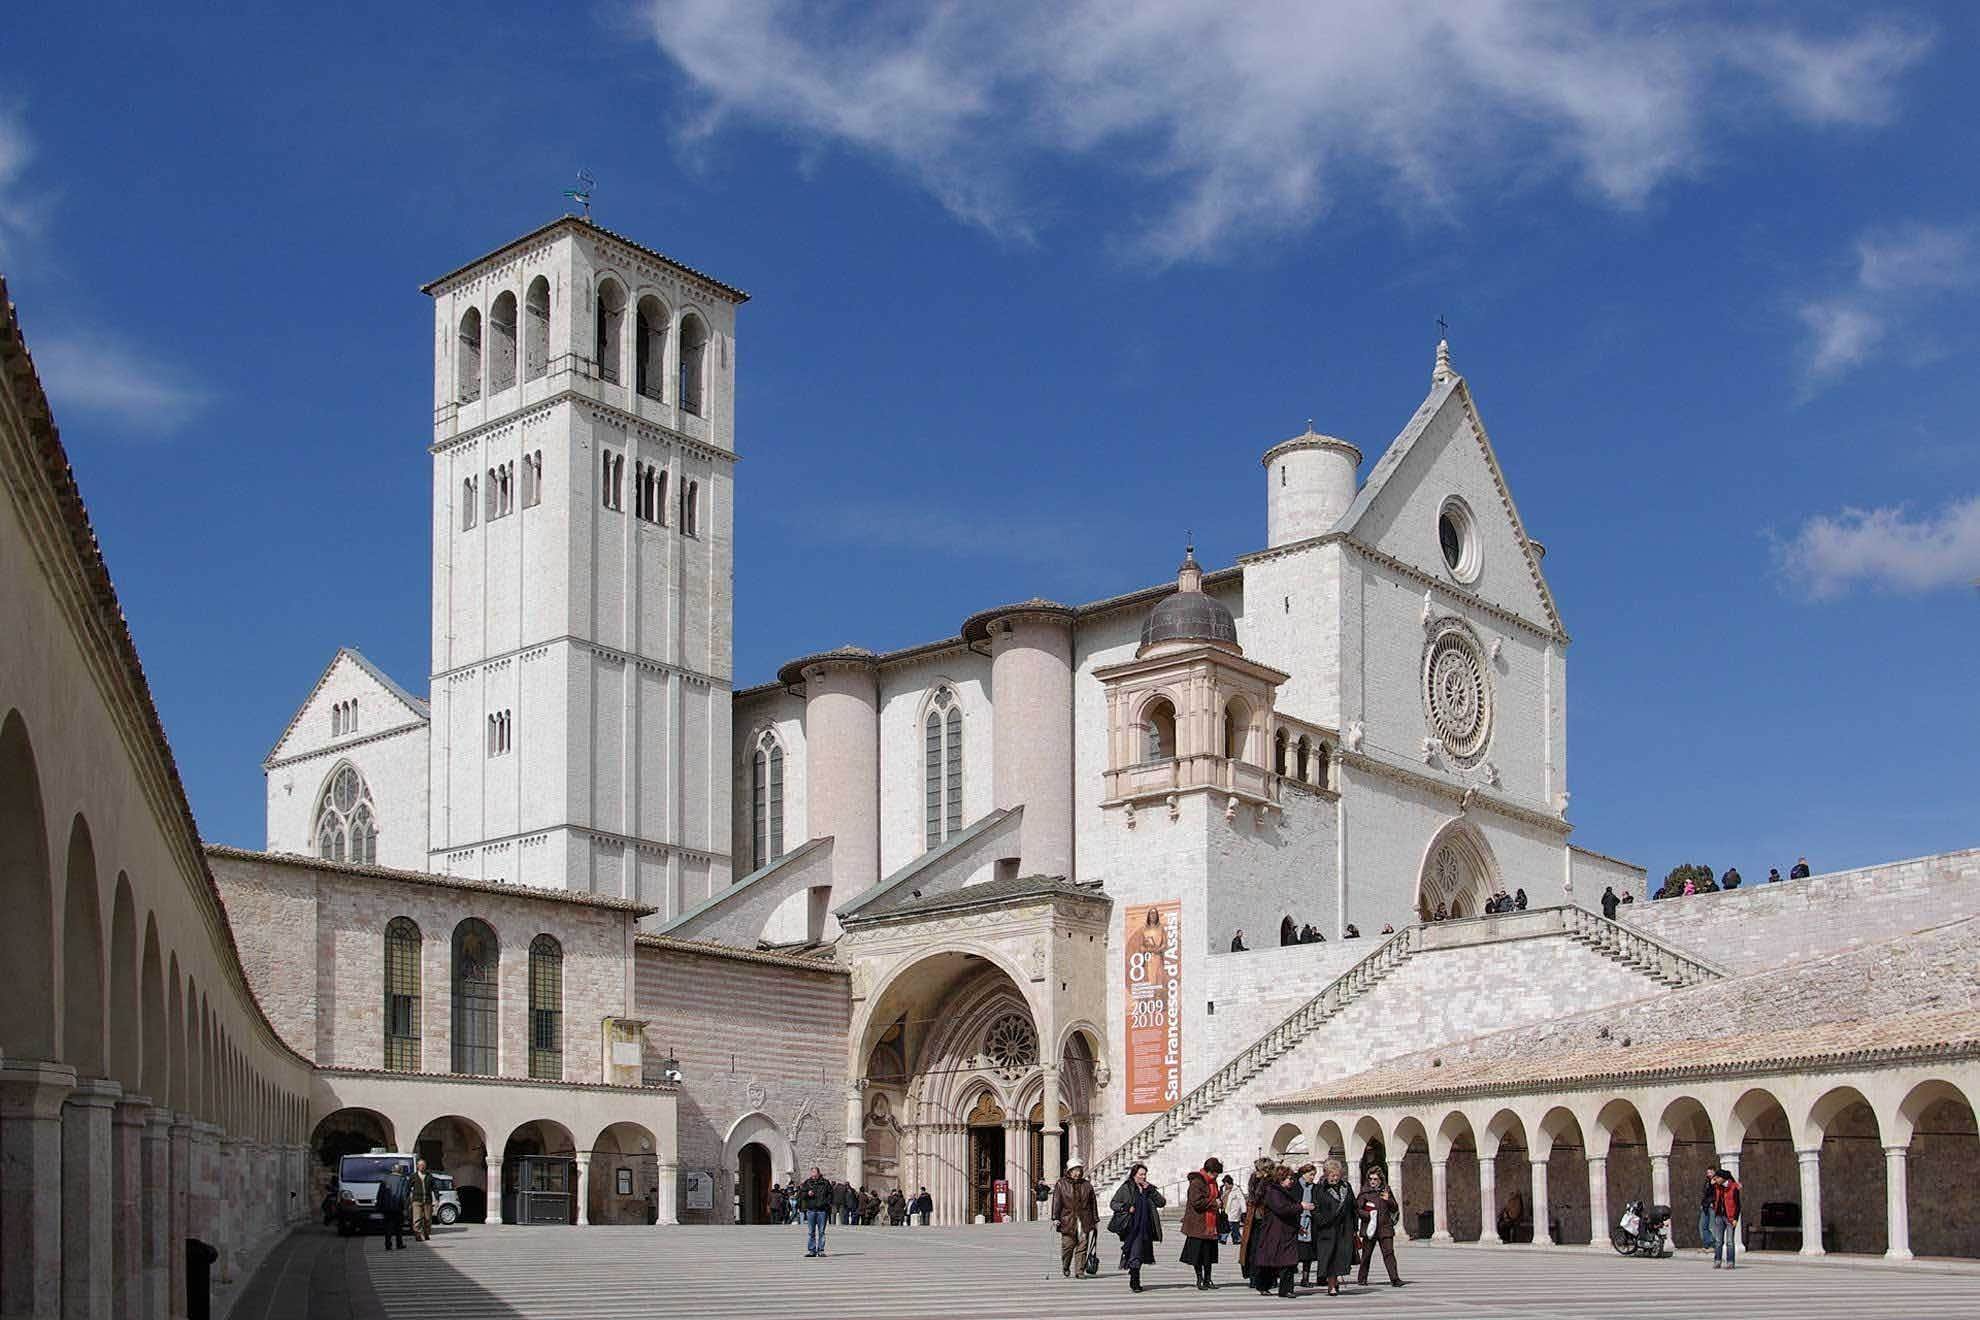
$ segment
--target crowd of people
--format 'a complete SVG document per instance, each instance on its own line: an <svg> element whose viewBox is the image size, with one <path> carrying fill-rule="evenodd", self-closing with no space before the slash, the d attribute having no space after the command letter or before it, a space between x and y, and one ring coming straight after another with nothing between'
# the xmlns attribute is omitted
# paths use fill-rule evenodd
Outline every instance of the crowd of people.
<svg viewBox="0 0 1980 1320"><path fill-rule="evenodd" d="M896 1187L883 1196L869 1188L855 1188L849 1183L829 1180L815 1167L804 1181L787 1186L771 1184L766 1209L770 1224L803 1223L809 1227L807 1256L823 1256L824 1227L835 1223L848 1226L929 1226L934 1200L925 1185L911 1198Z"/></svg>
<svg viewBox="0 0 1980 1320"><path fill-rule="evenodd" d="M1372 1261L1379 1253L1391 1286L1402 1287L1393 1246L1400 1208L1379 1164L1365 1168L1362 1188L1357 1192L1339 1159L1292 1167L1271 1158L1257 1159L1243 1189L1214 1156L1189 1174L1180 1225L1183 1241L1179 1260L1192 1268L1198 1290L1216 1289L1214 1271L1226 1246L1236 1246L1237 1267L1245 1283L1263 1295L1296 1296L1296 1288L1322 1286L1334 1296L1352 1271L1358 1286L1366 1286ZM1127 1274L1131 1292L1144 1291L1140 1271L1156 1262L1166 1196L1149 1181L1146 1165L1136 1164L1108 1203L1107 1230L1121 1241L1120 1270ZM1096 1240L1100 1223L1097 1193L1078 1162L1070 1164L1050 1196L1049 1213L1058 1234L1062 1276L1082 1279L1098 1273Z"/></svg>

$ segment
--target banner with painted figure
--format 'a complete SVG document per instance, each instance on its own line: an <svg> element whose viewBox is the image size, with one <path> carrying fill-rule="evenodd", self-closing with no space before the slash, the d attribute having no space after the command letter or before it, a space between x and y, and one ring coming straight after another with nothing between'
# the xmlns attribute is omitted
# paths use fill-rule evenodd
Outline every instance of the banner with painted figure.
<svg viewBox="0 0 1980 1320"><path fill-rule="evenodd" d="M1180 900L1159 903L1127 906L1125 913L1126 983L1126 1112L1132 1114L1162 1113L1181 1099Z"/></svg>

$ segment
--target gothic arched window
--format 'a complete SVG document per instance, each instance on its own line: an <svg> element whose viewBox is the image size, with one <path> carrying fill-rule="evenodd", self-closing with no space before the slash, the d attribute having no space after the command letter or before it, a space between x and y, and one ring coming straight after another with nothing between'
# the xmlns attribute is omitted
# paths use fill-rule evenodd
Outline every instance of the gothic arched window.
<svg viewBox="0 0 1980 1320"><path fill-rule="evenodd" d="M1285 729L1281 728L1277 731L1274 741L1274 773L1282 777L1287 774L1288 735Z"/></svg>
<svg viewBox="0 0 1980 1320"><path fill-rule="evenodd" d="M468 918L455 927L452 944L451 1024L452 1028L452 1072L465 1075L495 1075L498 1063L499 943L491 927L477 918Z"/></svg>
<svg viewBox="0 0 1980 1320"><path fill-rule="evenodd" d="M708 338L707 328L698 316L691 314L683 318L680 334L679 383L677 402L687 412L699 415L704 412L703 384L705 355Z"/></svg>
<svg viewBox="0 0 1980 1320"><path fill-rule="evenodd" d="M511 387L516 380L517 325L517 307L515 295L510 291L503 291L492 303L489 319L489 358L488 365L489 391L493 393Z"/></svg>
<svg viewBox="0 0 1980 1320"><path fill-rule="evenodd" d="M946 686L936 690L924 721L924 782L926 847L933 848L960 830L962 822L962 719L960 705L953 691Z"/></svg>
<svg viewBox="0 0 1980 1320"><path fill-rule="evenodd" d="M482 344L482 320L480 310L470 307L463 315L459 324L457 351L457 402L466 403L478 400L481 396Z"/></svg>
<svg viewBox="0 0 1980 1320"><path fill-rule="evenodd" d="M622 327L626 298L623 288L614 280L608 279L599 284L596 299L595 356L599 378L615 384L621 381Z"/></svg>
<svg viewBox="0 0 1980 1320"><path fill-rule="evenodd" d="M636 312L634 353L635 387L639 394L657 401L663 401L666 343L671 314L657 298L648 295L639 301Z"/></svg>
<svg viewBox="0 0 1980 1320"><path fill-rule="evenodd" d="M1224 754L1226 759L1236 761L1247 761L1249 750L1250 714L1248 705L1241 699L1233 699L1225 709Z"/></svg>
<svg viewBox="0 0 1980 1320"><path fill-rule="evenodd" d="M342 762L331 772L319 799L314 832L320 859L375 864L377 831L371 795L362 775L347 762Z"/></svg>
<svg viewBox="0 0 1980 1320"><path fill-rule="evenodd" d="M557 940L547 934L540 934L532 941L529 952L529 1076L533 1079L563 1081L562 1040L562 950Z"/></svg>
<svg viewBox="0 0 1980 1320"><path fill-rule="evenodd" d="M1330 751L1326 743L1322 742L1316 745L1313 768L1314 773L1312 782L1318 787L1327 788L1329 784Z"/></svg>
<svg viewBox="0 0 1980 1320"><path fill-rule="evenodd" d="M418 1071L420 1067L420 1001L422 936L417 924L407 917L397 917L385 929L384 970L384 1069L399 1071Z"/></svg>
<svg viewBox="0 0 1980 1320"><path fill-rule="evenodd" d="M766 731L760 739L752 758L751 780L752 870L759 870L783 855L783 833L784 752L774 735Z"/></svg>
<svg viewBox="0 0 1980 1320"><path fill-rule="evenodd" d="M525 297L525 318L523 330L523 354L524 378L529 381L542 377L547 371L549 336L550 300L548 280L540 275L531 282Z"/></svg>
<svg viewBox="0 0 1980 1320"><path fill-rule="evenodd" d="M1173 759L1178 755L1176 743L1176 719L1174 705L1166 698L1158 698L1144 707L1140 728L1142 743L1140 761L1144 763Z"/></svg>

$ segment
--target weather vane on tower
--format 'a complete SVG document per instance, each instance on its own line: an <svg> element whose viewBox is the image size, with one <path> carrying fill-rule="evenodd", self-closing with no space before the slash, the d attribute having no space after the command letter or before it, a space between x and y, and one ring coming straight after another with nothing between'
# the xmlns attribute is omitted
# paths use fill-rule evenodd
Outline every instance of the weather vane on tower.
<svg viewBox="0 0 1980 1320"><path fill-rule="evenodd" d="M590 209L592 193L596 180L587 170L580 168L577 175L577 186L563 191L563 196L580 204L582 208L582 218L589 221L591 217Z"/></svg>

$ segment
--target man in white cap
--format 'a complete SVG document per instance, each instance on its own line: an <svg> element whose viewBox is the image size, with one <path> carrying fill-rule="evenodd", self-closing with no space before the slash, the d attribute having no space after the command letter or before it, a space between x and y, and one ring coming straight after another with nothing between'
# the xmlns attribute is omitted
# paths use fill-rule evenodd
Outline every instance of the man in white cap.
<svg viewBox="0 0 1980 1320"><path fill-rule="evenodd" d="M1083 1164L1076 1160L1066 1166L1064 1174L1052 1191L1050 1202L1050 1216L1059 1233L1062 1276L1082 1278L1086 1276L1091 1241L1097 1230L1097 1200L1092 1184L1085 1179Z"/></svg>

